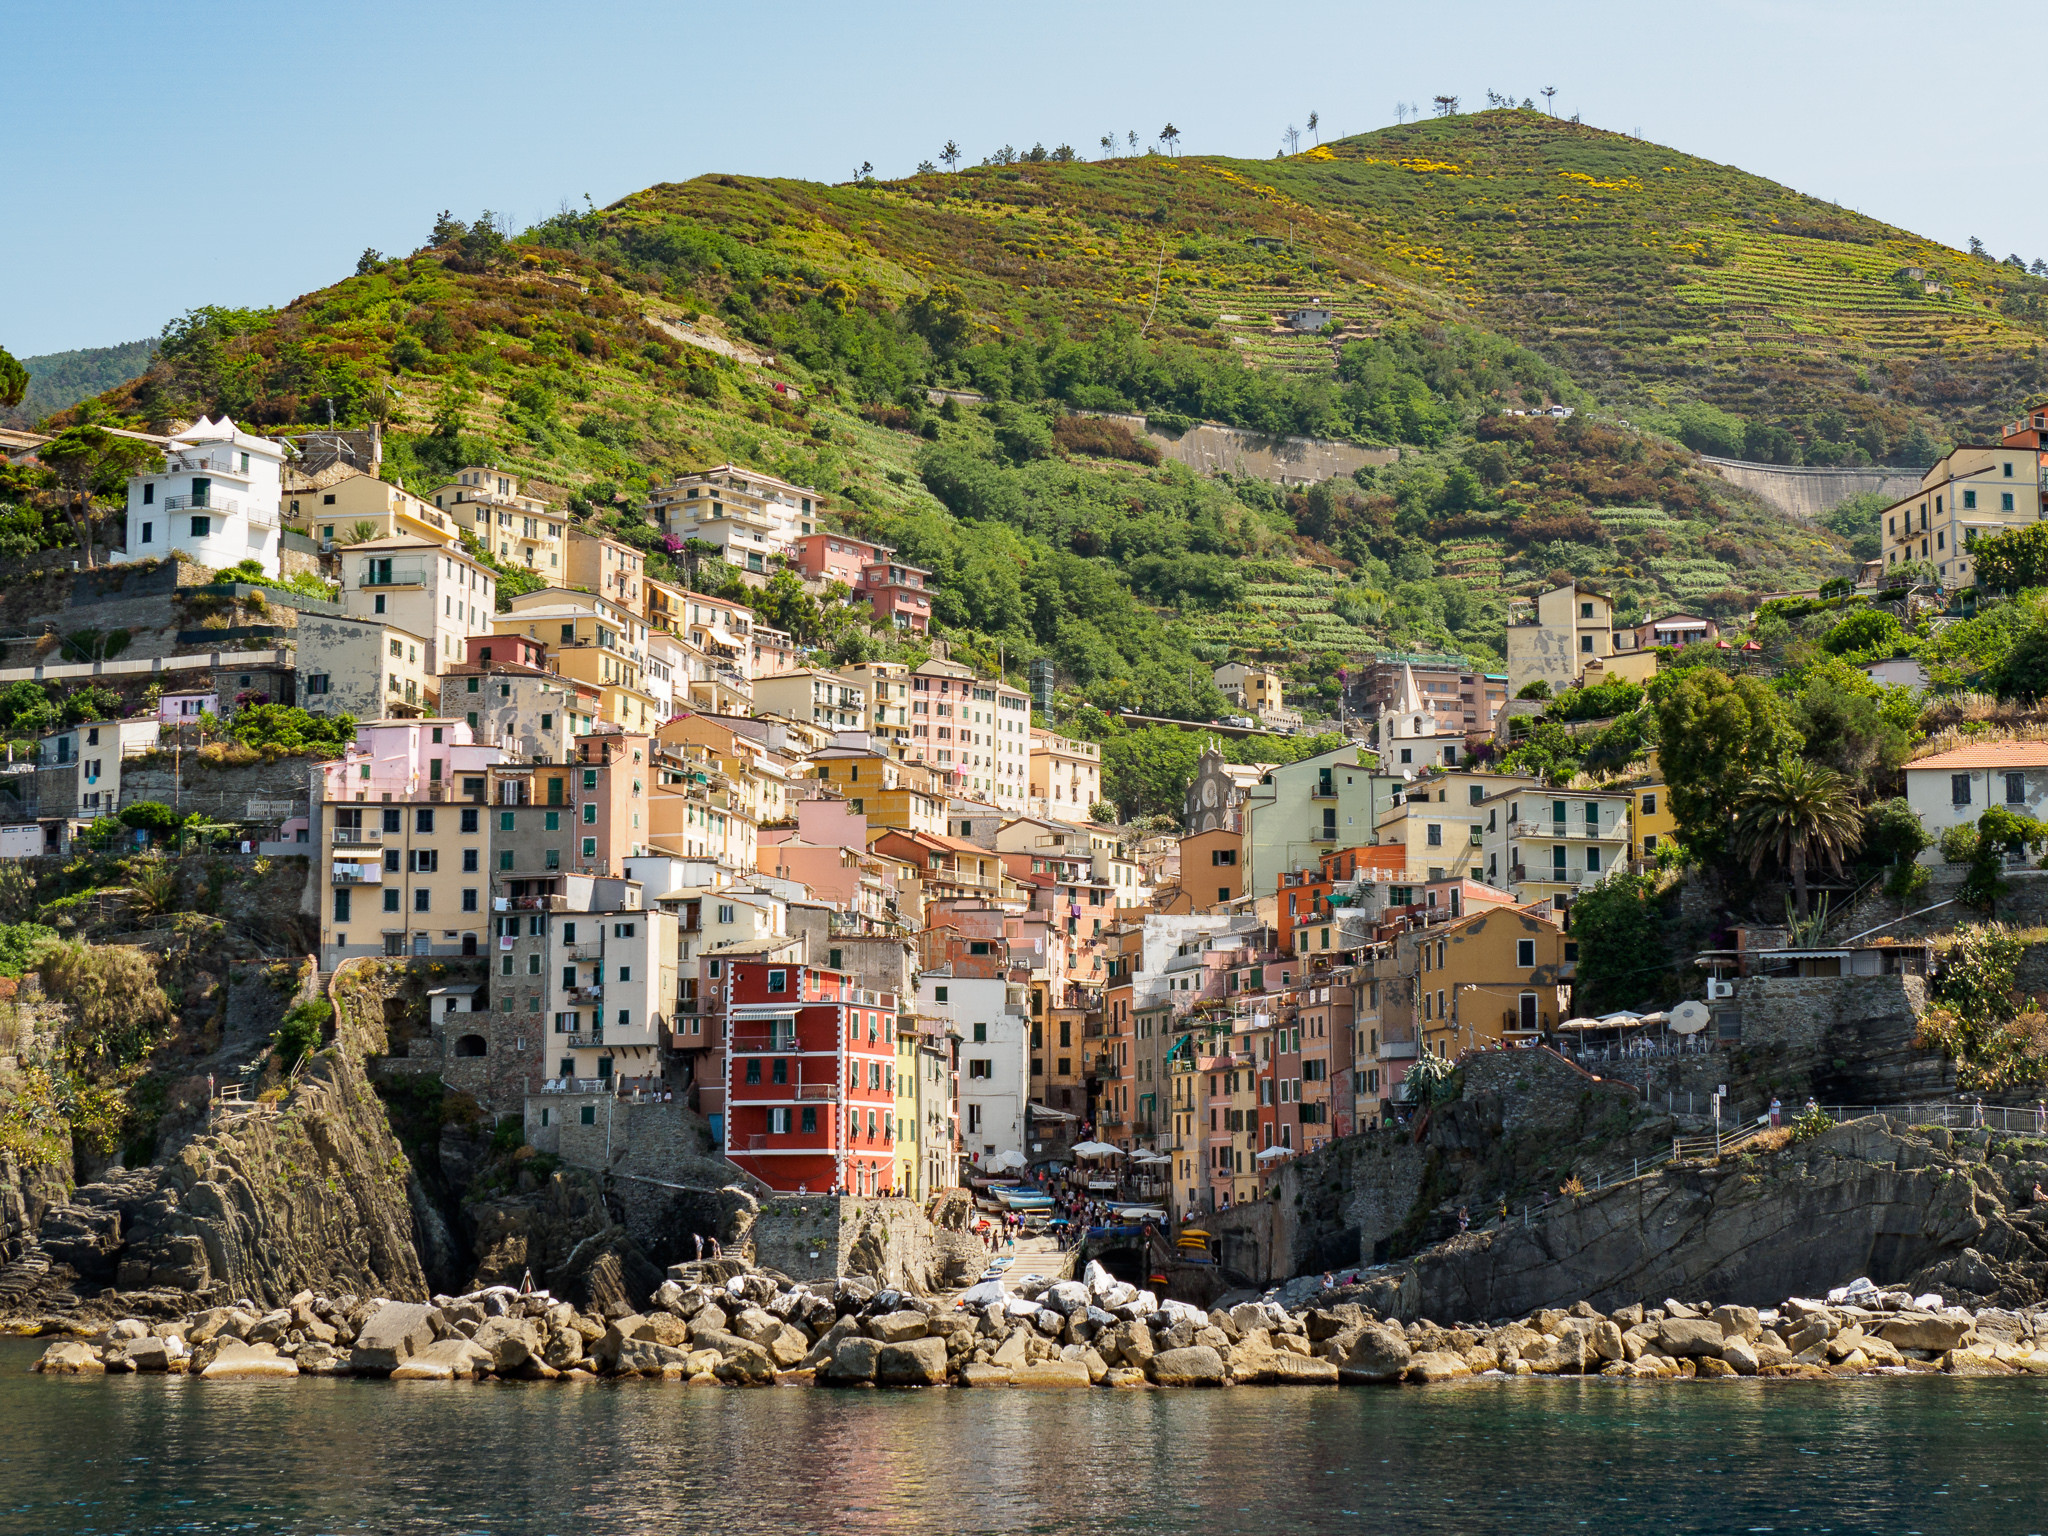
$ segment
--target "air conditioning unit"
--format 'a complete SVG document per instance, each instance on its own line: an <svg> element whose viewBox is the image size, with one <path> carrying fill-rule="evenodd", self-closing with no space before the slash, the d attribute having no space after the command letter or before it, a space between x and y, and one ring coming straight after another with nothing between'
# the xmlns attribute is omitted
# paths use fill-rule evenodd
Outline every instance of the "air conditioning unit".
<svg viewBox="0 0 2048 1536"><path fill-rule="evenodd" d="M1710 979L1707 983L1707 998L1709 1002L1731 999L1735 996L1734 982Z"/></svg>

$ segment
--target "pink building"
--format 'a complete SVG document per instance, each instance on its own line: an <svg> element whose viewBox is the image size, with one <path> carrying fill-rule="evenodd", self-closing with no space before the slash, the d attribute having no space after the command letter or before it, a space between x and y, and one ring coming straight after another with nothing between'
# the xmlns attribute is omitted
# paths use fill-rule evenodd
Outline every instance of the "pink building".
<svg viewBox="0 0 2048 1536"><path fill-rule="evenodd" d="M356 738L340 759L322 764L323 798L328 801L401 801L464 794L463 779L477 779L475 799L482 797L485 770L504 761L502 748L477 744L467 722L451 719L422 719L359 723Z"/></svg>
<svg viewBox="0 0 2048 1536"><path fill-rule="evenodd" d="M808 579L826 582L841 581L851 588L859 585L864 568L894 553L881 546L840 533L814 533L797 538L790 546L795 568Z"/></svg>
<svg viewBox="0 0 2048 1536"><path fill-rule="evenodd" d="M894 623L897 627L919 633L928 632L931 618L930 571L895 561L892 551L882 551L883 557L863 568L856 592L867 599L875 616Z"/></svg>

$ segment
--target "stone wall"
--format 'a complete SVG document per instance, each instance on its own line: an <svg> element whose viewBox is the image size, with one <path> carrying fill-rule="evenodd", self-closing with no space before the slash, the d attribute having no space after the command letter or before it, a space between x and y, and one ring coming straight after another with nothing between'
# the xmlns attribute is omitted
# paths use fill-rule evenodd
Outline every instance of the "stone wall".
<svg viewBox="0 0 2048 1536"><path fill-rule="evenodd" d="M1782 1047L1791 1051L1820 1052L1832 1036L1848 1035L1866 1040L1908 1033L1926 1005L1926 980L1916 976L1851 976L1843 977L1748 977L1737 982L1735 1001L1743 1044L1750 1048Z"/></svg>
<svg viewBox="0 0 2048 1536"><path fill-rule="evenodd" d="M1762 464L1702 455L1702 462L1716 474L1792 515L1812 519L1834 508L1853 495L1875 491L1894 501L1912 495L1921 487L1922 469L1800 467Z"/></svg>
<svg viewBox="0 0 2048 1536"><path fill-rule="evenodd" d="M923 1292L933 1288L934 1240L932 1225L914 1201L880 1197L778 1195L763 1199L753 1225L754 1262L801 1280L817 1280L845 1274L870 1274L887 1285Z"/></svg>
<svg viewBox="0 0 2048 1536"><path fill-rule="evenodd" d="M203 760L195 750L174 754L162 751L124 763L121 788L123 804L155 800L188 814L197 810L222 820L255 822L272 831L285 820L307 815L313 775L319 767L312 759L296 756L240 765L216 765Z"/></svg>

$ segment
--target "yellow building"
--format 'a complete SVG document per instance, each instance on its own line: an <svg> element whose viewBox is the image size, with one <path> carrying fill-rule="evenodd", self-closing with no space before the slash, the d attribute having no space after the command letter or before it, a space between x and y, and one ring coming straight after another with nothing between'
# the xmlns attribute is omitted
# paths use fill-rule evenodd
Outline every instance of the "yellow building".
<svg viewBox="0 0 2048 1536"><path fill-rule="evenodd" d="M571 529L567 542L567 585L591 591L645 619L648 598L643 591L645 553L625 543Z"/></svg>
<svg viewBox="0 0 2048 1536"><path fill-rule="evenodd" d="M895 1104L894 1175L892 1187L899 1197L923 1200L927 1192L921 1186L922 1160L920 1152L919 1077L919 1036L914 1015L904 1013L897 1016L896 1053L893 1067Z"/></svg>
<svg viewBox="0 0 2048 1536"><path fill-rule="evenodd" d="M834 748L819 751L807 759L817 779L830 785L847 799L856 813L864 816L870 829L888 829L940 835L947 833L946 803L925 786L926 782L912 771L916 765L906 765L879 754L855 748Z"/></svg>
<svg viewBox="0 0 2048 1536"><path fill-rule="evenodd" d="M1029 815L1077 821L1090 816L1092 807L1101 800L1101 747L1094 742L1063 737L1048 731L1035 729L1030 732L1029 761Z"/></svg>
<svg viewBox="0 0 2048 1536"><path fill-rule="evenodd" d="M1634 839L1632 858L1646 862L1653 861L1661 851L1676 844L1679 829L1657 761L1657 755L1653 750L1649 755L1649 770L1646 776L1631 781L1624 786L1633 797L1631 833Z"/></svg>
<svg viewBox="0 0 2048 1536"><path fill-rule="evenodd" d="M638 613L597 595L551 586L511 599L511 612L495 615L492 628L498 634L523 635L547 645L549 657L562 676L589 685L600 693L602 719L628 730L651 732L662 723L664 713L658 701L643 689L641 672L648 629Z"/></svg>
<svg viewBox="0 0 2048 1536"><path fill-rule="evenodd" d="M281 509L284 525L313 539L324 548L407 537L445 546L457 542L458 530L450 517L403 489L358 471L317 489L285 492Z"/></svg>
<svg viewBox="0 0 2048 1536"><path fill-rule="evenodd" d="M1282 676L1276 671L1243 662L1230 662L1214 669L1212 676L1216 687L1237 707L1263 717L1284 712Z"/></svg>
<svg viewBox="0 0 2048 1536"><path fill-rule="evenodd" d="M1424 1053L1454 1061L1463 1050L1534 1038L1554 1031L1567 1014L1577 949L1548 907L1492 909L1441 926L1413 931L1396 942L1403 951L1415 951L1418 998L1416 1013Z"/></svg>
<svg viewBox="0 0 2048 1536"><path fill-rule="evenodd" d="M1405 846L1407 875L1416 881L1458 878L1485 879L1483 864L1485 834L1489 817L1488 798L1514 787L1537 788L1535 781L1525 777L1462 769L1439 769L1424 774L1397 793L1395 804L1382 814L1375 829L1374 844Z"/></svg>
<svg viewBox="0 0 2048 1536"><path fill-rule="evenodd" d="M1885 569L1919 561L1933 566L1947 587L1969 586L1974 580L1970 548L1978 539L2040 521L2048 504L2041 477L2044 455L2033 447L1973 444L1955 448L1925 472L1920 490L1880 513Z"/></svg>
<svg viewBox="0 0 2048 1536"><path fill-rule="evenodd" d="M543 574L552 584L566 581L564 543L568 527L566 514L551 509L544 500L521 494L517 478L498 470L472 466L459 472L455 480L433 492L434 503L498 559Z"/></svg>
<svg viewBox="0 0 2048 1536"><path fill-rule="evenodd" d="M910 686L908 665L899 662L869 661L840 668L837 674L864 689L867 703L867 727L877 740L884 743L903 744L910 740Z"/></svg>

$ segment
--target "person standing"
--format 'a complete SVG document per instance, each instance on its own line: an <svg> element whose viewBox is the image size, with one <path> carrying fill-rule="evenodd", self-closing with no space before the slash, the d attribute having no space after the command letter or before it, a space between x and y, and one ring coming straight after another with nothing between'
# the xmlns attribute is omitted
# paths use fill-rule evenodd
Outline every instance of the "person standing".
<svg viewBox="0 0 2048 1536"><path fill-rule="evenodd" d="M1769 1108L1770 1124L1773 1129L1781 1128L1782 1120L1781 1112L1782 1110L1781 1101L1775 1095L1770 1102Z"/></svg>

